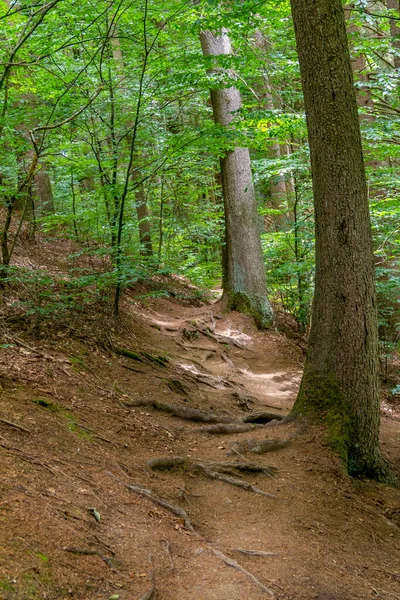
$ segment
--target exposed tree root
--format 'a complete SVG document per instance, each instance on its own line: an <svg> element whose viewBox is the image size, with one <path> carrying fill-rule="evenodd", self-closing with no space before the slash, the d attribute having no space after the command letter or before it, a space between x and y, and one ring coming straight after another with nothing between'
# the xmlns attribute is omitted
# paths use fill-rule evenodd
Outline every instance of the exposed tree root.
<svg viewBox="0 0 400 600"><path fill-rule="evenodd" d="M208 463L180 457L160 457L149 460L147 464L150 468L160 470L171 470L178 468L200 473L211 479L216 480L250 491L259 495L263 495L272 498L277 498L277 497L262 490L244 480L238 478L243 472L252 473L262 473L270 477L274 475L277 470L272 467L267 467L256 465L249 463Z"/></svg>
<svg viewBox="0 0 400 600"><path fill-rule="evenodd" d="M197 428L194 430L201 433L222 434L227 434L242 433L255 430L258 426L254 424L248 424L238 422L240 423L218 423L202 427Z"/></svg>
<svg viewBox="0 0 400 600"><path fill-rule="evenodd" d="M269 412L262 412L260 413L254 413L245 417L244 417L243 421L247 423L265 424L275 420L279 421L283 421L284 417L281 415Z"/></svg>
<svg viewBox="0 0 400 600"><path fill-rule="evenodd" d="M273 466L265 466L247 462L241 463L231 463L209 463L211 467L221 472L230 473L261 473L269 477L273 477L279 469Z"/></svg>
<svg viewBox="0 0 400 600"><path fill-rule="evenodd" d="M131 367L131 366L124 365L120 365L125 369L136 373L146 374L147 372L143 370Z"/></svg>
<svg viewBox="0 0 400 600"><path fill-rule="evenodd" d="M283 440L279 439L266 439L262 440L254 439L247 439L242 441L236 442L231 446L231 448L227 454L230 455L240 455L244 454L248 452L259 454L275 451L287 447L291 443L290 439Z"/></svg>
<svg viewBox="0 0 400 600"><path fill-rule="evenodd" d="M115 479L121 483L128 489L133 492L152 501L153 503L158 505L164 508L176 516L180 518L184 521L185 528L190 532L195 533L195 531L187 514L185 510L178 506L173 504L162 498L156 495L155 493L139 484L127 484L117 477L110 472L106 472L114 479Z"/></svg>
<svg viewBox="0 0 400 600"><path fill-rule="evenodd" d="M248 556L258 556L263 557L278 556L278 553L262 551L260 550L255 550L239 548L236 548L231 550Z"/></svg>
<svg viewBox="0 0 400 600"><path fill-rule="evenodd" d="M175 564L172 555L171 550L171 546L170 542L166 539L162 539L161 542L164 546L166 552L169 559L170 565L170 571L174 571L175 569Z"/></svg>
<svg viewBox="0 0 400 600"><path fill-rule="evenodd" d="M241 423L234 416L220 415L213 413L209 413L193 408L169 404L155 400L143 400L129 405L132 406L138 407L143 406L148 406L161 411L166 412L178 417L198 422L211 423Z"/></svg>
<svg viewBox="0 0 400 600"><path fill-rule="evenodd" d="M83 429L91 434L92 436L93 437L110 444L114 444L115 443L111 440L103 436L93 429L87 426L80 423L76 423L76 425L82 429Z"/></svg>
<svg viewBox="0 0 400 600"><path fill-rule="evenodd" d="M221 353L221 357L231 368L235 368L235 366L232 360L223 352Z"/></svg>
<svg viewBox="0 0 400 600"><path fill-rule="evenodd" d="M245 344L239 342L236 338L222 335L211 331L207 325L201 326L199 322L197 322L197 330L204 335L209 338L221 344L231 344L243 350L248 350Z"/></svg>
<svg viewBox="0 0 400 600"><path fill-rule="evenodd" d="M292 420L291 416L284 417L271 413L258 413L247 416L242 420L230 415L223 415L214 413L210 413L189 407L169 404L155 400L146 400L137 401L133 403L129 403L129 407L134 407L147 406L173 415L180 418L198 422L207 423L212 424L205 427L197 428L196 431L205 433L218 434L226 434L241 433L253 430L257 428L273 422L286 423ZM267 449L258 452L268 451ZM250 452L256 450L246 450Z"/></svg>
<svg viewBox="0 0 400 600"><path fill-rule="evenodd" d="M224 553L214 547L195 531L185 510L178 506L174 505L160 497L150 490L138 484L127 484L110 472L107 472L107 474L135 493L150 500L154 503L166 509L176 516L180 517L184 520L186 529L208 545L214 555L220 559L226 564L236 569L243 574L255 584L260 589L264 592L268 593L271 598L275 600L275 596L271 589L267 587L253 574L247 570L234 560L225 555ZM186 459L175 457L171 459L165 458L157 459L153 459L149 462L155 465L158 460L161 464L166 465L168 461L175 463L174 466L180 466L186 462ZM142 596L139 600L152 600L155 594L154 569L153 569L150 576L152 584L152 588ZM272 553L262 553L262 551L247 551L239 548L238 551L244 554L266 556L270 556ZM171 568L174 567L171 557ZM167 541L167 549L169 552L169 544ZM264 495L264 492L258 491ZM239 480L242 483L246 483Z"/></svg>
<svg viewBox="0 0 400 600"><path fill-rule="evenodd" d="M251 409L249 405L249 404L253 404L257 400L256 399L242 392L238 391L234 391L233 393L233 397L237 400L238 405L241 409L250 411Z"/></svg>
<svg viewBox="0 0 400 600"><path fill-rule="evenodd" d="M143 351L139 353L123 348L114 348L115 353L142 363L146 361L146 360L155 364L162 367L166 367L169 361L167 357L160 355L151 354Z"/></svg>
<svg viewBox="0 0 400 600"><path fill-rule="evenodd" d="M259 579L255 577L255 575L248 571L238 563L234 560L230 558L217 549L213 548L212 551L214 555L221 559L227 565L236 569L243 574L249 579L260 589L269 595L273 599L275 599L275 596L272 590L264 585Z"/></svg>
<svg viewBox="0 0 400 600"><path fill-rule="evenodd" d="M140 600L152 600L154 597L155 591L156 591L154 586L152 586L150 590L148 590L145 594L141 596Z"/></svg>
<svg viewBox="0 0 400 600"><path fill-rule="evenodd" d="M204 384L216 389L234 388L236 386L224 377L212 375L204 371L203 365L198 363L201 370L200 370L192 364L187 364L187 358L182 357L185 362L183 363L176 363L175 368L182 374L191 379L198 384ZM195 363L194 359L191 359L191 363Z"/></svg>
<svg viewBox="0 0 400 600"><path fill-rule="evenodd" d="M195 468L201 468L205 467L223 473L231 475L237 475L243 473L261 473L269 477L273 477L279 469L277 467L260 465L248 462L207 462L194 460L177 456L168 457L156 457L149 460L147 464L150 468L158 470L171 470L175 468L184 468L188 469Z"/></svg>
<svg viewBox="0 0 400 600"><path fill-rule="evenodd" d="M139 362L143 362L143 358L138 353L122 348L114 348L115 353L137 361Z"/></svg>
<svg viewBox="0 0 400 600"><path fill-rule="evenodd" d="M189 395L187 391L183 385L179 380L169 380L167 383L168 387L174 392L178 394L187 398L189 397Z"/></svg>
<svg viewBox="0 0 400 600"><path fill-rule="evenodd" d="M155 470L171 470L177 468L187 468L191 460L180 457L157 457L151 459L147 461L147 466Z"/></svg>
<svg viewBox="0 0 400 600"><path fill-rule="evenodd" d="M247 482L237 478L229 476L219 472L209 469L205 467L201 467L201 472L208 477L212 479L221 481L229 484L252 492L256 494L265 496L271 498L277 499L277 496L267 493L253 485Z"/></svg>
<svg viewBox="0 0 400 600"><path fill-rule="evenodd" d="M92 555L96 555L101 556L100 552L96 550L84 548L70 547L64 547L63 550L70 553L77 555L88 555L86 556Z"/></svg>
<svg viewBox="0 0 400 600"><path fill-rule="evenodd" d="M287 415L282 418L282 415L275 415L273 420L270 421L265 424L266 427L273 426L282 425L290 423L299 419L291 414L288 415Z"/></svg>

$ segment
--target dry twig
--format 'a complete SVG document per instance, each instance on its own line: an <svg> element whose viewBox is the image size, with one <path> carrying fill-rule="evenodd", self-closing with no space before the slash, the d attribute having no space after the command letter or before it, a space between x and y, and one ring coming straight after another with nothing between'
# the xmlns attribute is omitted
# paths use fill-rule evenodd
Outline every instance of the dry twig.
<svg viewBox="0 0 400 600"><path fill-rule="evenodd" d="M235 548L231 550L249 556L259 556L263 557L278 556L278 554L273 552L268 552L259 550L255 550L239 548Z"/></svg>
<svg viewBox="0 0 400 600"><path fill-rule="evenodd" d="M133 492L152 501L153 503L162 507L183 520L186 528L189 532L196 533L191 523L190 519L185 510L178 506L173 504L158 496L152 491L138 484L127 484L110 472L107 472L107 474L124 485L128 489Z"/></svg>
<svg viewBox="0 0 400 600"><path fill-rule="evenodd" d="M13 428L17 429L26 433L30 433L32 432L28 429L27 429L24 427L12 422L5 419L0 418L0 422L9 426Z"/></svg>
<svg viewBox="0 0 400 600"><path fill-rule="evenodd" d="M175 569L175 564L173 559L172 556L171 550L171 546L170 542L166 539L161 539L163 540L160 540L163 544L166 552L168 556L170 564L170 571L174 571Z"/></svg>
<svg viewBox="0 0 400 600"><path fill-rule="evenodd" d="M170 470L176 468L182 468L199 472L211 479L221 481L240 488L245 489L254 493L272 498L276 498L276 496L265 492L251 484L234 476L244 472L256 472L265 474L271 477L274 473L274 467L265 467L248 463L207 463L180 457L161 457L148 460L148 466L153 469L164 470Z"/></svg>
<svg viewBox="0 0 400 600"><path fill-rule="evenodd" d="M271 589L267 587L253 574L247 570L238 563L224 554L220 551L214 548L213 547L212 551L214 555L221 559L227 565L236 569L250 579L258 588L267 593L268 593L271 598L275 600L275 595Z"/></svg>

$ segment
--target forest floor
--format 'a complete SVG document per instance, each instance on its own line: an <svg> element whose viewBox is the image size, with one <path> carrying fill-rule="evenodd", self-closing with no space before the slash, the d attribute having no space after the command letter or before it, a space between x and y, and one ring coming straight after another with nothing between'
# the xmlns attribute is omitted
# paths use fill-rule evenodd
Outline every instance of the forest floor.
<svg viewBox="0 0 400 600"><path fill-rule="evenodd" d="M169 298L147 298L145 285L125 293L119 322L107 317L100 307L87 307L77 319L33 329L21 320L4 318L1 325L0 380L0 598L6 600L118 600L257 600L265 597L280 600L356 600L400 598L400 489L348 478L339 459L331 455L319 430L287 421L253 425L243 420L261 412L287 416L297 393L304 354L296 343L276 331L259 332L248 318L236 313L222 314L219 303L193 301L193 290L176 278L169 279ZM386 404L382 416L382 450L400 473L400 406ZM68 254L60 241L55 263L43 258L43 248L28 251L31 268L62 269L62 257Z"/></svg>

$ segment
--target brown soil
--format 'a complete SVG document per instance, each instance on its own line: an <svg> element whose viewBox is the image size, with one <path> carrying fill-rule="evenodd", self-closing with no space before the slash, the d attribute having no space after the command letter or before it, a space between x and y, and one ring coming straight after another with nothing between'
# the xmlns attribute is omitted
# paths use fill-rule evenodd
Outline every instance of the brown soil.
<svg viewBox="0 0 400 600"><path fill-rule="evenodd" d="M354 481L347 476L339 459L332 455L318 430L278 421L244 433L214 434L198 430L205 424L183 419L143 404L146 400L242 418L256 411L287 415L293 402L301 374L302 351L294 343L276 332L258 332L247 317L237 314L221 315L219 303L196 305L172 297L137 301L144 291L138 289L126 295L119 324L90 307L70 329L65 322L39 336L17 322L4 324L0 363L0 473L0 598L6 600L55 599L186 600L251 600L274 597L278 600L355 600L400 598L400 490L369 482ZM250 462L278 468L275 478L260 474L243 474L242 479L275 498L206 478L200 471L179 467L171 471L150 470L146 461L159 456L218 462ZM400 420L393 406L382 417L382 449L399 472ZM235 443L250 439L291 439L289 446L267 454L226 455ZM188 514L193 532L180 516L128 488L138 484ZM139 361L121 354L120 349L142 354ZM179 280L174 282L181 292L191 293ZM245 554L240 548L269 554Z"/></svg>

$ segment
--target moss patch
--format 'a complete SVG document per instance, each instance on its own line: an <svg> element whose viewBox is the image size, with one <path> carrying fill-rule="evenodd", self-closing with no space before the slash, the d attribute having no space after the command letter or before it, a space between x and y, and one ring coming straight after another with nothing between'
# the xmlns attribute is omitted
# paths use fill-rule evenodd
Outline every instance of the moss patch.
<svg viewBox="0 0 400 600"><path fill-rule="evenodd" d="M327 441L329 445L343 460L348 468L349 464L349 455L351 451L353 426L355 418L353 410L345 400L333 375L329 376L312 373L308 370L303 379L298 397L293 408L293 414L301 414L307 416L313 423L326 425L327 431Z"/></svg>
<svg viewBox="0 0 400 600"><path fill-rule="evenodd" d="M156 364L163 367L167 366L168 362L167 356L163 355L149 354L151 353L143 352L138 353L122 348L116 348L115 352L120 355L135 360L139 362L143 362L146 360Z"/></svg>
<svg viewBox="0 0 400 600"><path fill-rule="evenodd" d="M120 355L135 360L139 362L143 362L143 358L137 353L123 348L115 348L115 352Z"/></svg>
<svg viewBox="0 0 400 600"><path fill-rule="evenodd" d="M367 478L397 486L398 482L389 465L382 456L378 447L366 451L359 445L356 434L356 422L357 416L350 404L345 399L333 375L328 375L312 372L309 367L305 372L298 396L292 411L293 415L306 415L313 423L325 425L327 432L327 442L331 449L339 455L344 462L349 475L360 478Z"/></svg>
<svg viewBox="0 0 400 600"><path fill-rule="evenodd" d="M264 329L272 326L274 317L272 309L267 306L261 306L265 303L258 298L254 299L248 294L241 291L229 292L229 299L228 308L246 314L254 319L254 320L258 328Z"/></svg>
<svg viewBox="0 0 400 600"><path fill-rule="evenodd" d="M93 441L93 437L84 427L79 425L76 421L74 416L72 412L61 405L41 398L37 399L33 399L32 402L43 408L48 410L61 416L66 422L68 430L76 434L80 438L89 441Z"/></svg>

